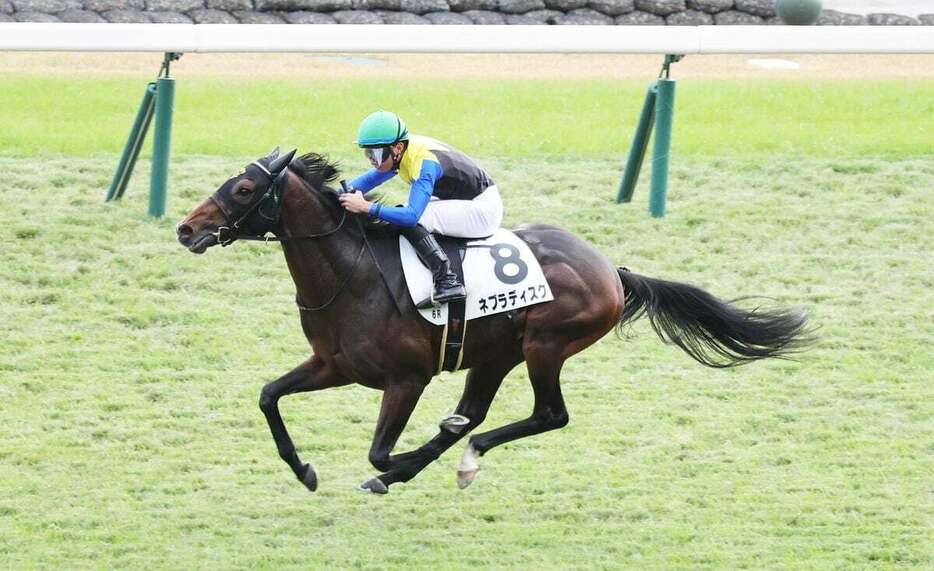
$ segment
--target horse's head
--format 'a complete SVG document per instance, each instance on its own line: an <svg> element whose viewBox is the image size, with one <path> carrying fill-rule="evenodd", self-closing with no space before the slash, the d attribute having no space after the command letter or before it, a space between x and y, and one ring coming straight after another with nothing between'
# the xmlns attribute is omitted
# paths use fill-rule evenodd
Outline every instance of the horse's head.
<svg viewBox="0 0 934 571"><path fill-rule="evenodd" d="M227 180L214 193L191 212L176 228L179 242L194 253L201 254L208 248L219 243L226 246L241 236L261 236L272 230L279 219L288 167L294 156L295 150L280 156L277 148L267 156L256 160L246 167L242 173Z"/></svg>

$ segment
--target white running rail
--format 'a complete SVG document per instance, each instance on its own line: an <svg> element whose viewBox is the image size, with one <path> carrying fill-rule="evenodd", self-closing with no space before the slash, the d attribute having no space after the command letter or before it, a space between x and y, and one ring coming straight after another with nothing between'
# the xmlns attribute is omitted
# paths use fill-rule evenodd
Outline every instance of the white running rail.
<svg viewBox="0 0 934 571"><path fill-rule="evenodd" d="M661 54L850 53L934 53L934 26L563 26L329 25L105 24L31 23L0 23L0 51L131 52L319 52L364 53L657 53Z"/></svg>

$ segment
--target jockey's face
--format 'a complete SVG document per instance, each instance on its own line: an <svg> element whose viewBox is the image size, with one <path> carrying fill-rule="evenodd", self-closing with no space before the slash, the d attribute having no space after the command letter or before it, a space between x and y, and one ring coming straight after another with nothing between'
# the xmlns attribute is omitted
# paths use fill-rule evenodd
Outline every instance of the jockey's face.
<svg viewBox="0 0 934 571"><path fill-rule="evenodd" d="M404 153L405 147L405 143L400 141L390 146L373 149L365 149L365 154L372 167L381 172L389 172L397 165Z"/></svg>

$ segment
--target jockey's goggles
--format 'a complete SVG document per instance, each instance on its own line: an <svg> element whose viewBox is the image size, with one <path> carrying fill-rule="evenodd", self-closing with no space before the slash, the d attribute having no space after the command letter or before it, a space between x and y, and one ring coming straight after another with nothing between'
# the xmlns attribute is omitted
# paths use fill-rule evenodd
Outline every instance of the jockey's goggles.
<svg viewBox="0 0 934 571"><path fill-rule="evenodd" d="M391 151L389 146L382 147L364 148L364 153L368 160L375 166L379 166L391 155Z"/></svg>

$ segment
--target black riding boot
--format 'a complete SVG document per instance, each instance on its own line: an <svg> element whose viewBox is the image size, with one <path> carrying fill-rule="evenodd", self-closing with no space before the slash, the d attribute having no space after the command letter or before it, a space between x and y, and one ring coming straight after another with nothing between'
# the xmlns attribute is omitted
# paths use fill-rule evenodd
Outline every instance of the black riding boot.
<svg viewBox="0 0 934 571"><path fill-rule="evenodd" d="M433 276L434 284L434 290L432 295L418 304L418 308L423 309L449 302L464 299L466 295L465 287L460 282L456 274L451 270L448 258L431 233L420 224L413 227L403 229L402 233L414 248L420 259L430 270Z"/></svg>

